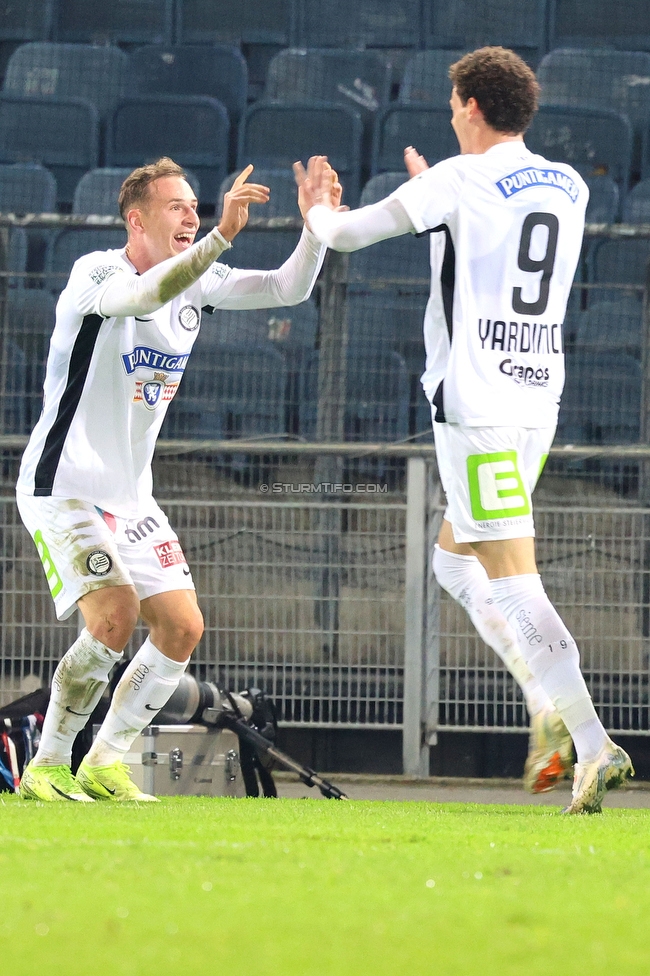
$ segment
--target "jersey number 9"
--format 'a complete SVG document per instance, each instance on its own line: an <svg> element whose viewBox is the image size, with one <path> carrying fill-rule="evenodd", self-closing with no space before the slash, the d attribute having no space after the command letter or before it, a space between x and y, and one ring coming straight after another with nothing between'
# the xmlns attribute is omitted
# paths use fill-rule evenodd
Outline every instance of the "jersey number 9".
<svg viewBox="0 0 650 976"><path fill-rule="evenodd" d="M512 307L516 313L527 315L538 315L543 313L547 306L550 286L557 246L559 223L557 216L549 213L536 212L528 214L523 223L518 255L518 266L523 271L533 273L542 271L539 294L536 301L528 302L522 300L522 289L518 287L513 288ZM548 230L546 251L541 259L533 259L530 255L531 242L533 231L536 226L545 226Z"/></svg>

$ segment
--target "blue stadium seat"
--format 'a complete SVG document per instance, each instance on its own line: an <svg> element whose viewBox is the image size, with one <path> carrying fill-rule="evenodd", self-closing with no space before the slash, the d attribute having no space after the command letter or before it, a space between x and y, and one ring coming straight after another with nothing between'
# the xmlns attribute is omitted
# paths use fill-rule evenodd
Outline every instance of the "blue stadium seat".
<svg viewBox="0 0 650 976"><path fill-rule="evenodd" d="M613 3L609 0L549 0L550 47L570 47L577 48L589 46L613 47L629 51L639 50L650 51L650 6L646 0L627 0L623 3Z"/></svg>
<svg viewBox="0 0 650 976"><path fill-rule="evenodd" d="M90 3L86 0L57 0L56 39L61 41L103 44L138 43L143 44L168 43L172 38L173 0L112 0L106 3Z"/></svg>
<svg viewBox="0 0 650 976"><path fill-rule="evenodd" d="M20 0L20 2L5 2L0 7L0 41L17 41L21 42L36 41L45 41L49 39L51 33L53 21L54 0Z"/></svg>
<svg viewBox="0 0 650 976"><path fill-rule="evenodd" d="M124 180L132 170L128 168L96 168L85 173L75 188L72 209L73 214L120 216L117 201L119 191Z"/></svg>
<svg viewBox="0 0 650 976"><path fill-rule="evenodd" d="M586 182L589 188L589 199L586 214L586 223L604 223L609 224L614 223L618 220L620 195L618 186L611 177L603 175L586 177Z"/></svg>
<svg viewBox="0 0 650 976"><path fill-rule="evenodd" d="M641 360L643 324L643 309L641 296L622 293L615 298L604 301L594 301L580 317L575 340L576 347L584 351L622 351Z"/></svg>
<svg viewBox="0 0 650 976"><path fill-rule="evenodd" d="M126 230L119 228L93 229L89 228L68 228L55 233L50 241L46 255L45 268L49 288L54 292L60 292L64 287L73 264L80 257L95 250L122 249L126 243Z"/></svg>
<svg viewBox="0 0 650 976"><path fill-rule="evenodd" d="M216 99L203 96L149 96L131 97L124 101L115 109L108 126L105 155L107 167L135 167L169 154L180 165L190 167L200 181L203 203L215 205L220 184L227 172L229 137L229 120L225 107Z"/></svg>
<svg viewBox="0 0 650 976"><path fill-rule="evenodd" d="M407 370L403 358L396 352L367 352L358 346L349 347L344 424L344 436L347 441L384 441L389 442L403 440L409 435L409 386ZM307 440L314 440L317 429L319 352L310 356L305 374L300 406L300 435Z"/></svg>
<svg viewBox="0 0 650 976"><path fill-rule="evenodd" d="M0 213L52 213L56 211L57 186L54 176L42 165L31 163L16 163L7 165L0 165Z"/></svg>
<svg viewBox="0 0 650 976"><path fill-rule="evenodd" d="M323 47L349 47L358 48L369 47L406 48L419 46L421 39L421 13L419 0L394 0L390 3L378 3L374 0L356 0L352 4L344 0L303 0L299 32L299 42L300 46Z"/></svg>
<svg viewBox="0 0 650 976"><path fill-rule="evenodd" d="M300 231L284 230L265 231L245 228L238 236L234 253L224 251L221 260L238 268L270 270L277 268L291 255L300 237ZM268 186L272 192L268 204L253 207L250 212L251 216L268 218L283 217L294 217L300 219L300 213L297 202L297 190L293 173L288 170L255 169L251 179L260 184ZM223 182L220 189L218 211L221 211L224 192L230 189L237 174L232 172Z"/></svg>
<svg viewBox="0 0 650 976"><path fill-rule="evenodd" d="M55 321L55 299L49 292L42 289L11 289L8 294L7 330L12 342L18 347L24 356L25 370L25 393L24 416L26 429L30 431L38 419L42 406L42 390L50 339Z"/></svg>
<svg viewBox="0 0 650 976"><path fill-rule="evenodd" d="M193 438L236 439L242 437L283 436L285 431L285 403L287 370L284 358L270 343L255 345L236 343L221 343L217 348L208 344L208 350L203 352L202 328L191 360L178 392L170 407L161 436L169 438Z"/></svg>
<svg viewBox="0 0 650 976"><path fill-rule="evenodd" d="M540 154L551 160L566 162L574 166L583 176L608 175L617 183L623 197L627 189L630 175L633 135L631 125L627 118L614 110L583 107L545 105L540 107L526 135L526 144L532 151Z"/></svg>
<svg viewBox="0 0 650 976"><path fill-rule="evenodd" d="M588 253L588 281L603 285L611 283L616 284L644 285L646 281L648 262L650 258L650 240L641 238L626 239L598 240L593 242Z"/></svg>
<svg viewBox="0 0 650 976"><path fill-rule="evenodd" d="M244 117L239 136L238 165L240 169L250 162L259 167L270 169L290 169L296 158L305 161L314 154L326 154L339 175L344 188L344 199L351 207L358 203L361 162L362 120L357 110L340 105L312 103L281 104L260 102L250 106Z"/></svg>
<svg viewBox="0 0 650 976"><path fill-rule="evenodd" d="M545 50L546 14L546 0L527 0L523 3L512 0L454 0L454 2L433 2L424 4L424 48L452 48L469 50L486 45L502 45L533 58Z"/></svg>
<svg viewBox="0 0 650 976"><path fill-rule="evenodd" d="M391 66L389 61L377 51L356 51L341 49L309 49L286 49L275 55L269 64L264 95L265 102L304 102L315 101L346 105L361 113L363 118L372 118L378 109L385 105L390 98Z"/></svg>
<svg viewBox="0 0 650 976"><path fill-rule="evenodd" d="M23 273L27 271L28 249L28 235L26 230L21 227L14 227L10 228L7 270L12 272ZM9 277L8 282L11 289L23 289L26 283L25 278L21 277Z"/></svg>
<svg viewBox="0 0 650 976"><path fill-rule="evenodd" d="M109 46L99 47L83 44L29 43L18 47L8 60L3 87L5 93L17 96L83 99L95 106L101 118L105 119L122 98L126 97L132 85L128 56L118 48Z"/></svg>
<svg viewBox="0 0 650 976"><path fill-rule="evenodd" d="M207 43L257 44L290 46L294 37L294 0L248 0L244 3L231 3L226 0L180 0L177 7L176 41L180 43Z"/></svg>
<svg viewBox="0 0 650 976"><path fill-rule="evenodd" d="M634 135L632 169L638 173L647 163L646 131L650 120L650 54L634 51L622 51L598 49L560 49L552 51L542 59L536 75L541 86L540 104L611 109L624 115L630 120Z"/></svg>
<svg viewBox="0 0 650 976"><path fill-rule="evenodd" d="M402 169L394 172L390 171L377 174L367 181L362 190L360 201L360 206L365 206L380 201L389 195L409 178L405 166Z"/></svg>
<svg viewBox="0 0 650 976"><path fill-rule="evenodd" d="M82 99L59 99L51 97L22 97L1 93L0 98L0 162L34 162L46 166L56 178L59 203L70 203L77 183L84 172L98 166L99 142L99 116L93 105Z"/></svg>
<svg viewBox="0 0 650 976"><path fill-rule="evenodd" d="M449 67L463 55L464 50L458 49L454 50L432 49L417 52L407 61L399 91L399 102L403 104L427 104L434 107L448 109L452 85L449 75Z"/></svg>
<svg viewBox="0 0 650 976"><path fill-rule="evenodd" d="M372 156L372 175L383 172L400 170L403 166L403 154L405 146L414 145L431 165L459 153L458 141L451 126L451 112L448 106L444 108L414 105L399 105L389 107L377 115Z"/></svg>
<svg viewBox="0 0 650 976"><path fill-rule="evenodd" d="M15 435L28 433L26 411L26 359L25 355L18 345L5 336L0 347L0 359L2 366L0 372L3 382L0 391L0 414L2 422L2 432L6 435Z"/></svg>
<svg viewBox="0 0 650 976"><path fill-rule="evenodd" d="M238 48L227 45L202 46L198 45L161 45L144 46L133 51L130 56L133 74L134 92L140 94L202 95L217 99L225 106L232 126L236 125L246 107L248 77L246 61Z"/></svg>
<svg viewBox="0 0 650 976"><path fill-rule="evenodd" d="M600 444L635 443L640 439L642 371L639 359L618 351L587 352L578 349L567 352L566 363L567 377L560 410L557 438L560 442L569 443Z"/></svg>
<svg viewBox="0 0 650 976"><path fill-rule="evenodd" d="M622 218L624 223L636 224L641 223L650 223L650 178L646 178L638 183L627 195L623 208Z"/></svg>

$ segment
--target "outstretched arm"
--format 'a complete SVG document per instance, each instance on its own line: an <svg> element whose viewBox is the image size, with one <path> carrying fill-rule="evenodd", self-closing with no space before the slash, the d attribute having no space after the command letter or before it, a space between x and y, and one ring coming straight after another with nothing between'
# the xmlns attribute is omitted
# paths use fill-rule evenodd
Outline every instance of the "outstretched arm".
<svg viewBox="0 0 650 976"><path fill-rule="evenodd" d="M324 157L311 157L306 172L301 163L294 164L294 171L305 200L309 207L307 218L312 231L321 242L337 251L350 252L380 241L412 232L414 228L405 210L399 201L389 198L358 210L345 213L332 210L334 185L332 171Z"/></svg>
<svg viewBox="0 0 650 976"><path fill-rule="evenodd" d="M205 238L183 252L160 263L138 276L116 273L108 281L99 303L100 313L106 317L148 314L158 309L196 282L224 250L230 249L232 240L245 225L248 219L248 207L251 202L268 202L269 191L266 187L245 182L254 167L248 166L236 179L231 190L225 194L223 210L219 225L207 234Z"/></svg>

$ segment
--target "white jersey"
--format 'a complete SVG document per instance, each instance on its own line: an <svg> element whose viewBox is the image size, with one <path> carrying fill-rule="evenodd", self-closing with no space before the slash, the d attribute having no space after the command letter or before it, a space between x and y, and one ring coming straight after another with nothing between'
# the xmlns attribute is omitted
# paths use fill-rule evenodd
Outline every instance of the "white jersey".
<svg viewBox="0 0 650 976"><path fill-rule="evenodd" d="M305 233L290 262L303 273L294 275L303 294L276 296L278 272L242 271L214 262L197 282L161 308L146 315L104 318L100 313L102 295L115 273L138 274L122 249L88 254L76 261L58 303L46 370L43 412L32 433L21 463L17 490L26 494L84 500L123 518L134 517L152 493L151 463L155 445L168 407L177 390L200 326L203 307L249 308L291 304L306 297L314 283L324 252L312 236Z"/></svg>
<svg viewBox="0 0 650 976"><path fill-rule="evenodd" d="M461 155L445 160L402 185L391 195L402 203L416 232L439 231L431 235L432 286L425 316L426 369L421 379L428 399L437 407L436 419L469 426L552 427L556 422L564 380L562 329L566 306L580 252L588 190L578 173L566 164L552 163L530 152L520 140L498 144L482 155Z"/></svg>

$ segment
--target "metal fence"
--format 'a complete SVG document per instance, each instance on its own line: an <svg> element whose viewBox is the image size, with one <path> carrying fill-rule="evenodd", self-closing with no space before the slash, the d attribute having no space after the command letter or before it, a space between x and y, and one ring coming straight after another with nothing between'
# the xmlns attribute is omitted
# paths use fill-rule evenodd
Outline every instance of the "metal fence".
<svg viewBox="0 0 650 976"><path fill-rule="evenodd" d="M323 273L307 326L296 311L216 314L201 327L230 337L194 359L172 407L177 419L159 442L155 463L156 492L178 532L194 574L207 629L192 666L234 688L256 683L276 697L284 724L306 727L404 729L405 769L422 772L427 744L441 730L525 730L526 718L520 695L494 654L479 641L462 612L441 593L431 576L429 554L442 511L428 411L416 380L423 361L419 335L428 282L425 254L406 250L424 242L404 240L399 261L378 249L350 259L333 258ZM648 514L647 359L648 311L644 281L650 234L646 227L591 226L565 326L569 378L558 438L536 496L540 566L548 591L578 640L588 683L603 720L611 730L649 733L647 680L650 625L650 555ZM3 419L0 491L2 630L0 702L45 682L77 631L77 620L57 624L34 545L20 525L11 494L20 453L36 417L55 294L65 280L66 268L21 270L8 261L14 230L29 231L31 252L38 251L38 235L71 236L113 227L112 219L0 217L2 337L0 409ZM190 406L206 377L236 333L239 345L263 346L268 356L247 361L248 386L227 388L224 372L210 395L227 403L212 428L195 426ZM268 373L283 376L274 404L274 426L264 426L264 412L238 412L237 399L269 403ZM256 221L245 234L279 235L294 227L290 220ZM364 367L376 370L373 383L364 374Z"/></svg>

